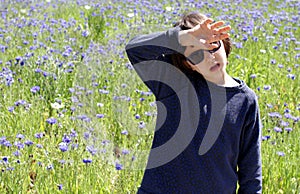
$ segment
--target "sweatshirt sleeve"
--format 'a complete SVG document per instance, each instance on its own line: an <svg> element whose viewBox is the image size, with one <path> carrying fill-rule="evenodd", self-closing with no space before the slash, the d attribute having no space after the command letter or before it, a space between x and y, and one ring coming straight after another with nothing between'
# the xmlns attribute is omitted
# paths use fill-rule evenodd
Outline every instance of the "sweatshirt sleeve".
<svg viewBox="0 0 300 194"><path fill-rule="evenodd" d="M256 96L254 102L250 107L248 111L248 116L247 121L245 126L244 126L241 145L240 152L238 160L238 171L239 187L238 194L247 194L262 193L262 184L261 149L261 125L259 108Z"/></svg>
<svg viewBox="0 0 300 194"><path fill-rule="evenodd" d="M183 53L185 49L185 47L181 46L178 41L178 33L181 29L179 27L175 27L163 32L158 32L150 34L137 36L130 40L125 49L129 59L132 64L133 65L134 65L141 62L149 60L157 60L160 56L164 55L173 54L177 52L179 53Z"/></svg>
<svg viewBox="0 0 300 194"><path fill-rule="evenodd" d="M180 45L178 38L179 27L175 27L166 31L143 35L137 36L130 40L126 46L126 52L129 59L135 70L139 76L142 80L153 93L156 97L157 100L170 96L174 94L172 87L172 83L176 82L177 85L184 84L183 80L183 75L179 73L177 67L176 69L171 60L170 55L178 53L182 54L185 50L185 47Z"/></svg>

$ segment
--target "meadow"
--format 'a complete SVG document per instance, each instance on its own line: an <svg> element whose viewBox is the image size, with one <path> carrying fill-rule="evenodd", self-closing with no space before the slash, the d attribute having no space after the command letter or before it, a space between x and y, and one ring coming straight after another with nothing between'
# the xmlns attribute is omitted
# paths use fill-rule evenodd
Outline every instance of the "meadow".
<svg viewBox="0 0 300 194"><path fill-rule="evenodd" d="M40 0L0 0L0 171L0 193L135 193L141 181L146 160L152 141L156 116L156 105L154 97L134 71L125 53L125 45L135 35L169 29L182 13L196 10L218 20L223 20L233 28L230 33L233 44L233 51L229 58L228 70L232 76L242 79L256 92L259 100L262 123L263 193L278 194L300 194L300 148L299 144L300 132L300 28L300 2L296 0L246 1L214 0L210 1L156 0L145 1L119 0Z"/></svg>

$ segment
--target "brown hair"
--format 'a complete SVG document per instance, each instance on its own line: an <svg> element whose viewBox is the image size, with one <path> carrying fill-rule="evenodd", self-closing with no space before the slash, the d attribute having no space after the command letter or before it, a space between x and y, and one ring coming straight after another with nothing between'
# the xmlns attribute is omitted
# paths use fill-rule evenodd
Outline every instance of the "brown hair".
<svg viewBox="0 0 300 194"><path fill-rule="evenodd" d="M187 30L192 28L202 22L207 18L206 16L200 13L195 12L191 12L186 14L184 14L174 25L174 27L180 26L181 30ZM192 69L189 64L188 64L185 56L179 53L175 54L173 54L171 58L175 66L182 70L191 71L192 71ZM222 40L225 50L227 58L228 57L231 51L231 42L229 38L227 38Z"/></svg>

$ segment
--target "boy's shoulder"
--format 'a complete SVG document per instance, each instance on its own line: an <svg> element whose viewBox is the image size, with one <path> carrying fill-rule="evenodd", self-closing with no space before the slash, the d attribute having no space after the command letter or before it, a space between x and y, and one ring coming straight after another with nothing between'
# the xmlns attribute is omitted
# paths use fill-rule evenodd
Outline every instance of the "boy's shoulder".
<svg viewBox="0 0 300 194"><path fill-rule="evenodd" d="M243 80L240 80L241 84L242 85L241 90L245 95L247 99L250 103L257 103L258 99L258 97L254 90L247 85Z"/></svg>

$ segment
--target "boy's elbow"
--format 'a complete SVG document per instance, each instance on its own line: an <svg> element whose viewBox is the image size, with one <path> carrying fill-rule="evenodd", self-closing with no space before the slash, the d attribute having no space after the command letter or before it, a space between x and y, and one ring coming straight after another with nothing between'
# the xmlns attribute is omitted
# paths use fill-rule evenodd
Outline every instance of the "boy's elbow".
<svg viewBox="0 0 300 194"><path fill-rule="evenodd" d="M238 192L238 194L261 194L262 192L262 181L260 177L259 177L256 179L250 180L243 183L244 184L238 185L240 186Z"/></svg>

